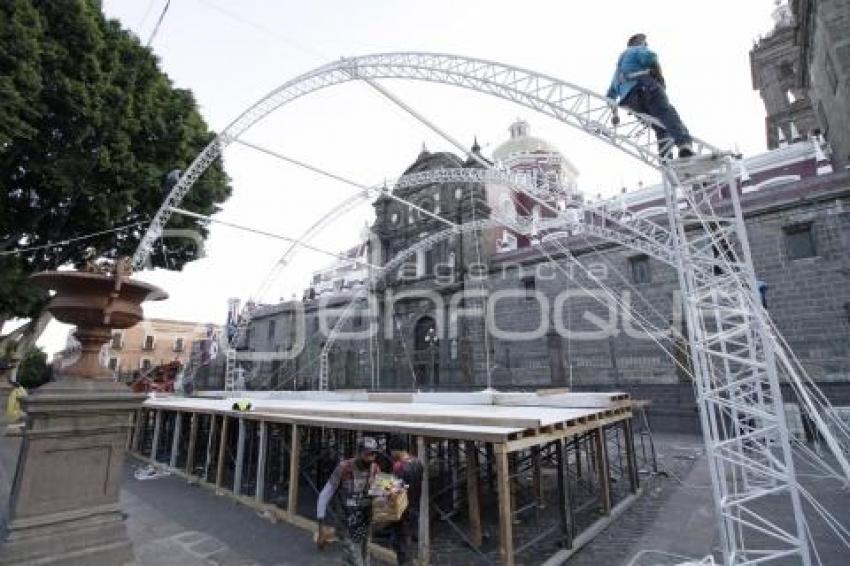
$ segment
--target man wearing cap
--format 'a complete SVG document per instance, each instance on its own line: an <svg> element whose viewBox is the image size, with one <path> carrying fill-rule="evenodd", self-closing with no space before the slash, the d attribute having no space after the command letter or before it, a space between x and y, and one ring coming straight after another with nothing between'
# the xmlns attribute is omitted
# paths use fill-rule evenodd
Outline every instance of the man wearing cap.
<svg viewBox="0 0 850 566"><path fill-rule="evenodd" d="M363 437L358 443L356 457L345 460L338 464L319 495L317 506L317 517L319 524L317 542L318 548L323 549L328 539L328 533L325 527L325 521L329 503L333 502L334 514L337 520L337 531L342 546L343 564L350 566L364 566L369 563L368 556L368 547L371 519L371 500L368 496L369 489L380 469L375 460L379 448L375 439L370 437Z"/></svg>
<svg viewBox="0 0 850 566"><path fill-rule="evenodd" d="M620 56L614 76L606 95L607 97L637 113L650 115L658 120L663 127L653 125L659 145L659 150L668 153L674 143L678 148L678 158L693 157L690 134L680 118L676 110L670 103L666 94L666 86L656 54L647 47L646 35L641 33L632 36L627 43L627 48Z"/></svg>
<svg viewBox="0 0 850 566"><path fill-rule="evenodd" d="M409 453L409 444L406 437L399 435L392 435L387 442L387 448L393 461L392 470L393 475L399 478L407 485L409 505L398 522L392 523L390 527L391 531L392 545L397 557L398 566L409 566L413 564L412 538L419 520L419 510L423 473L424 469L420 460Z"/></svg>

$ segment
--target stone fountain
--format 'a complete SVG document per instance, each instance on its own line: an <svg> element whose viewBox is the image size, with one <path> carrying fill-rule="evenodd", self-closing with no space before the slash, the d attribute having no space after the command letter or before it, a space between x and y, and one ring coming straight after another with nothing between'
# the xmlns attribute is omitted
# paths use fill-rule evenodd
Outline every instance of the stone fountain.
<svg viewBox="0 0 850 566"><path fill-rule="evenodd" d="M112 330L129 328L143 319L142 302L167 298L165 291L151 285L131 280L127 261L120 261L113 265L90 266L86 271L52 271L32 275L33 283L55 292L47 308L57 320L76 326L75 336L81 346L80 356L74 364L61 370L57 379L43 386L25 399L26 423L9 508L9 520L0 552L0 564L29 564L118 565L134 562L132 550L118 502L125 452L132 414L146 397L114 381L110 372L99 364L101 347L110 340Z"/></svg>

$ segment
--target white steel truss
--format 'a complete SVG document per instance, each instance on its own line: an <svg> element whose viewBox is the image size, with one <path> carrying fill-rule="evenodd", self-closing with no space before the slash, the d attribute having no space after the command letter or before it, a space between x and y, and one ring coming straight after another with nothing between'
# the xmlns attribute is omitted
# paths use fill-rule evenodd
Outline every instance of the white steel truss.
<svg viewBox="0 0 850 566"><path fill-rule="evenodd" d="M578 216L559 216L569 228L635 248L676 267L683 296L700 411L726 564L762 564L793 557L805 566L811 563L808 537L782 404L776 357L793 379L802 369L771 328L757 298L754 273L738 198L736 162L702 141L695 142L696 156L687 167L668 160L670 140L655 140L650 117L634 116L612 125L612 100L546 75L490 61L434 53L388 53L345 59L325 65L284 83L242 114L202 151L171 191L134 254L134 267L142 268L171 213L203 172L229 144L274 110L306 94L346 81L392 78L426 81L457 86L515 102L549 116L605 142L662 172L665 181L668 227L604 207L578 207ZM504 182L535 198L537 192L527 181L503 172L471 169L431 172L449 182ZM424 247L463 231L481 229L494 222L506 223L505 219L490 218L433 234L392 259L373 274L371 280L385 275ZM369 284L356 293L332 330L322 354L319 387L327 388L328 351L352 306L369 292ZM403 179L399 183L438 182L424 177ZM768 516L763 504L769 501L774 514Z"/></svg>

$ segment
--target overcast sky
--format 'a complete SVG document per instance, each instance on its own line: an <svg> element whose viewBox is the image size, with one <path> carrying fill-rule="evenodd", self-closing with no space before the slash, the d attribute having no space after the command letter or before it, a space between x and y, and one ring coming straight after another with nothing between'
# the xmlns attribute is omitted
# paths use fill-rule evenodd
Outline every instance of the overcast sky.
<svg viewBox="0 0 850 566"><path fill-rule="evenodd" d="M263 95L292 77L340 57L388 51L435 51L483 58L536 70L604 94L618 56L631 33L647 33L650 47L659 54L671 99L693 134L714 144L750 155L765 151L764 108L751 83L748 53L755 39L771 30L772 0L652 1L482 1L448 2L253 0L173 0L151 45L165 71L178 87L192 89L209 126L217 132ZM326 89L287 105L247 132L244 138L368 185L398 176L417 156L424 141L430 151L451 150L451 146L363 84L348 84ZM391 80L382 83L456 138L471 145L476 135L486 155L507 138L508 124L519 116L531 123L531 133L549 140L580 170L579 189L592 196L657 182L656 174L608 146L531 110L453 87ZM146 316L222 323L228 297L251 297L285 247L285 243L213 225L206 256L178 273L161 270L136 275L168 290L170 300L145 306ZM219 218L286 235L297 235L354 190L241 146L230 146L223 156L235 190ZM147 41L167 0L103 0L104 12ZM301 292L311 272L327 263L325 256L302 251L261 300L272 301ZM365 222L371 219L371 207L364 204L313 241L315 245L342 250L356 241ZM40 342L50 353L62 348L68 328L53 321Z"/></svg>

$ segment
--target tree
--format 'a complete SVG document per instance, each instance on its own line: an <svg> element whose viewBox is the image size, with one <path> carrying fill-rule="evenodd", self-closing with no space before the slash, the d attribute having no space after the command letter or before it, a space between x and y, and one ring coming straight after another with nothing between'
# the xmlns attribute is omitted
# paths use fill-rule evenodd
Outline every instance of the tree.
<svg viewBox="0 0 850 566"><path fill-rule="evenodd" d="M24 387L28 389L36 388L46 383L51 379L52 373L52 368L47 363L47 356L45 352L39 348L33 348L28 351L23 358L20 363L17 374L17 381Z"/></svg>
<svg viewBox="0 0 850 566"><path fill-rule="evenodd" d="M191 91L174 87L168 77L159 70L156 57L116 21L104 18L99 0L7 0L0 3L0 241L0 323L11 317L35 317L44 305L46 295L25 282L30 273L69 264L82 265L89 254L112 259L133 253L144 232L144 225L66 245L16 253L10 253L139 222L149 221L163 202L165 177L175 169L184 169L214 136L202 119ZM220 161L208 169L182 203L185 208L204 214L213 214L232 191ZM197 250L190 240L170 239L159 242L152 256L153 265L178 270L196 257ZM169 222L169 228L196 229L205 237L206 229L193 220L177 216Z"/></svg>

